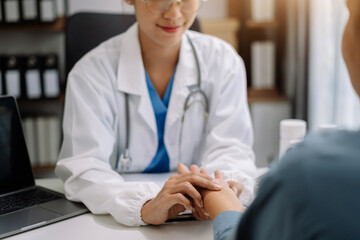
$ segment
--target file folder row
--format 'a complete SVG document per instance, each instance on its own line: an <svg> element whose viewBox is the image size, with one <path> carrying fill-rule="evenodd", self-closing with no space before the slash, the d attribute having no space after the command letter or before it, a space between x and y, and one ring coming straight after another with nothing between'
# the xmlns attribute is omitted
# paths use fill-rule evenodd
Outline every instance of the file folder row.
<svg viewBox="0 0 360 240"><path fill-rule="evenodd" d="M23 125L24 135L29 154L30 159L32 167L46 167L55 166L58 156L60 147L61 137L61 130L60 121L59 117L51 116L53 117L45 117L27 118L23 119Z"/></svg>
<svg viewBox="0 0 360 240"><path fill-rule="evenodd" d="M55 98L59 97L61 92L60 87L60 79L58 67L58 57L54 54L47 55L17 56L0 56L0 95L12 95L17 98L28 99Z"/></svg>
<svg viewBox="0 0 360 240"><path fill-rule="evenodd" d="M0 24L5 24L28 23L50 23L55 22L58 17L57 14L57 7L56 0L0 0Z"/></svg>

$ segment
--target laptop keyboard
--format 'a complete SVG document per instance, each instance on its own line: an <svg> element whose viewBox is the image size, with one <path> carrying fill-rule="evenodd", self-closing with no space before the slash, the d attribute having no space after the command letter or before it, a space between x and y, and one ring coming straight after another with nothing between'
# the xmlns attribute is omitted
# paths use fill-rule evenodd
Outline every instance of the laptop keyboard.
<svg viewBox="0 0 360 240"><path fill-rule="evenodd" d="M0 197L0 215L17 210L22 209L33 206L43 203L61 198L61 197L43 190L34 188L35 189L31 189L17 193L9 195L2 197Z"/></svg>

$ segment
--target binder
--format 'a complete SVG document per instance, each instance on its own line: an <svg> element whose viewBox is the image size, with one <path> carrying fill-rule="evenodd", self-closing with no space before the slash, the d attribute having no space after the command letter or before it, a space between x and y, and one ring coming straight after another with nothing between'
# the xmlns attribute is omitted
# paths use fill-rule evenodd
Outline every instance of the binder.
<svg viewBox="0 0 360 240"><path fill-rule="evenodd" d="M38 160L37 153L37 142L35 124L35 119L33 118L25 118L23 121L24 135L28 151L32 167L40 165L39 164L37 160Z"/></svg>
<svg viewBox="0 0 360 240"><path fill-rule="evenodd" d="M39 58L36 56L30 56L25 58L25 70L24 74L26 90L26 94L27 98L32 99L38 99L42 97L42 87L40 63Z"/></svg>
<svg viewBox="0 0 360 240"><path fill-rule="evenodd" d="M65 13L66 9L65 11L66 6L65 6L67 3L66 4L64 0L55 0L56 4L56 12L57 17L61 16L65 16L67 14Z"/></svg>
<svg viewBox="0 0 360 240"><path fill-rule="evenodd" d="M4 70L3 62L3 58L4 57L0 56L0 95L4 95L5 93L3 79L4 79L3 76L3 68Z"/></svg>
<svg viewBox="0 0 360 240"><path fill-rule="evenodd" d="M14 97L19 98L22 96L21 91L22 87L21 86L21 65L20 61L21 61L20 57L12 56L8 56L10 57L5 58L5 75L4 73L5 81L4 87L5 89L5 93L9 95L13 95Z"/></svg>
<svg viewBox="0 0 360 240"><path fill-rule="evenodd" d="M37 0L20 0L21 4L20 6L21 18L25 23L30 22L36 22L38 18Z"/></svg>
<svg viewBox="0 0 360 240"><path fill-rule="evenodd" d="M57 11L56 4L55 0L38 0L38 10L40 18L40 22L48 23L55 22L55 21L57 18Z"/></svg>
<svg viewBox="0 0 360 240"><path fill-rule="evenodd" d="M39 160L35 163L39 166L53 166L56 164L60 148L61 134L60 119L57 117L38 117L35 121L35 132L36 132L35 136L37 160Z"/></svg>
<svg viewBox="0 0 360 240"><path fill-rule="evenodd" d="M61 128L60 119L57 117L50 117L47 120L48 130L48 134L49 154L49 160L50 160L49 164L55 166L58 158L58 157L60 149L61 133Z"/></svg>
<svg viewBox="0 0 360 240"><path fill-rule="evenodd" d="M16 23L20 22L20 10L19 1L17 0L1 0L4 1L4 21L7 23Z"/></svg>
<svg viewBox="0 0 360 240"><path fill-rule="evenodd" d="M45 166L49 165L50 160L49 158L50 154L49 147L48 130L47 123L47 118L45 117L37 117L35 121L36 134L37 140L37 152L38 162L37 162L39 166Z"/></svg>
<svg viewBox="0 0 360 240"><path fill-rule="evenodd" d="M276 47L274 43L270 41L265 41L263 42L254 42L251 46L251 54L252 58L251 60L252 70L251 68L252 74L252 87L255 89L269 89L275 87L275 79Z"/></svg>
<svg viewBox="0 0 360 240"><path fill-rule="evenodd" d="M58 59L57 55L53 54L49 54L49 55L43 57L43 76L44 96L47 98L55 98L60 96L60 79L58 67Z"/></svg>
<svg viewBox="0 0 360 240"><path fill-rule="evenodd" d="M0 0L0 25L4 20L3 21L4 17L4 13L3 11L4 9L4 4L3 6L4 1L2 0Z"/></svg>

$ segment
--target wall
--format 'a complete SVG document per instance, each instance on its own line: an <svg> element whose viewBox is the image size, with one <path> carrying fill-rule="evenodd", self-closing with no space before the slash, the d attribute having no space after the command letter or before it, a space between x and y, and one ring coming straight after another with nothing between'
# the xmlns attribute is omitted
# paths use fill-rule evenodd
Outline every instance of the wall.
<svg viewBox="0 0 360 240"><path fill-rule="evenodd" d="M272 162L277 159L278 155L279 147L279 138L280 122L282 119L286 119L290 117L291 109L289 102L284 101L282 102L266 102L252 103L250 109L253 123L254 133L254 149L256 156L256 165L259 167L263 167L268 166Z"/></svg>

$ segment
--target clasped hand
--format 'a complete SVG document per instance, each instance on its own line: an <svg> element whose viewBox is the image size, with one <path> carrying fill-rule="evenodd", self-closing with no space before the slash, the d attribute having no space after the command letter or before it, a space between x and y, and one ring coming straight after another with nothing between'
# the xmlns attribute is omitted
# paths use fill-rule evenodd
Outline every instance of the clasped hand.
<svg viewBox="0 0 360 240"><path fill-rule="evenodd" d="M210 215L205 211L201 191L205 190L212 191L219 191L223 189L224 185L216 179L211 178L206 170L204 169L199 170L195 164L191 166L190 171L184 164L178 164L178 174L172 175L155 198L150 200L144 204L141 210L141 215L144 222L149 224L158 225L163 223L168 219L173 217L184 211L186 209L191 210L195 218L198 220L210 219ZM234 182L233 189L237 189L240 190L241 186L240 184ZM236 192L240 194L241 190Z"/></svg>

